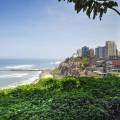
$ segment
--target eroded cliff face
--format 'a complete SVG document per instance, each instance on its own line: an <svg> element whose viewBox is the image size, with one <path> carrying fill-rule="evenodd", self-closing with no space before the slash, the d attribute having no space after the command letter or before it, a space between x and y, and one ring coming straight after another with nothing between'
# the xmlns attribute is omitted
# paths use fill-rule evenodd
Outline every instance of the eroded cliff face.
<svg viewBox="0 0 120 120"><path fill-rule="evenodd" d="M70 57L72 58L68 58L63 62L59 65L58 70L59 70L61 75L68 76L74 76L78 77L82 75L87 75L88 74L88 70L87 72L86 67L88 66L88 62L87 58L82 58L78 57L76 58Z"/></svg>

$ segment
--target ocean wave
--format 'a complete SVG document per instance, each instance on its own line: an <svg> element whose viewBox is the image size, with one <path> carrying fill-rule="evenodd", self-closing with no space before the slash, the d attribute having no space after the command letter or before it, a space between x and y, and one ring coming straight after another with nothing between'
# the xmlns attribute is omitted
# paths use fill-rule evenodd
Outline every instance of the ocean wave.
<svg viewBox="0 0 120 120"><path fill-rule="evenodd" d="M6 66L3 68L10 69L29 69L33 67L33 65L14 65L12 66Z"/></svg>
<svg viewBox="0 0 120 120"><path fill-rule="evenodd" d="M39 75L43 72L41 71L38 72L32 77L27 80L25 80L21 83L24 84L28 84L32 83L39 78Z"/></svg>
<svg viewBox="0 0 120 120"><path fill-rule="evenodd" d="M57 61L55 62L51 62L52 65L58 65L62 62L61 61Z"/></svg>
<svg viewBox="0 0 120 120"><path fill-rule="evenodd" d="M4 75L0 75L0 78L18 78L23 77L28 75L28 73L16 73L14 74L10 74Z"/></svg>
<svg viewBox="0 0 120 120"><path fill-rule="evenodd" d="M39 78L39 75L43 72L41 71L38 72L32 77L26 80L22 80L24 81L14 83L7 86L7 88L13 88L18 86L19 85L25 85L33 83L33 82Z"/></svg>

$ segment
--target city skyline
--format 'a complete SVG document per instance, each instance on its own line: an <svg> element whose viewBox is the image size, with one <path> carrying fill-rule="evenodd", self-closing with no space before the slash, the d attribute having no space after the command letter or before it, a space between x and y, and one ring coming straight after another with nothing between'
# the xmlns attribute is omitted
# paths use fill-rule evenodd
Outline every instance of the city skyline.
<svg viewBox="0 0 120 120"><path fill-rule="evenodd" d="M94 57L99 58L104 58L102 59L107 58L116 57L120 57L120 51L117 46L115 41L106 41L104 45L102 46L98 46L94 48L93 47L91 48L87 46L82 46L81 48L77 49L77 51L73 53L74 54L71 56L75 57L79 57L77 56L82 57L90 57L90 58Z"/></svg>
<svg viewBox="0 0 120 120"><path fill-rule="evenodd" d="M81 46L81 48L86 46L86 47L93 49L97 48L98 47L104 47L105 46L105 42L104 44L95 46L93 48L92 46L90 47L90 45L85 45ZM107 40L104 42L110 41L111 42L115 42L116 43L116 41L111 40ZM115 44L117 45L118 50L120 50L119 44ZM78 50L80 49L78 48L77 48Z"/></svg>
<svg viewBox="0 0 120 120"><path fill-rule="evenodd" d="M87 46L91 48L94 48L98 46L103 46L106 41L115 41L120 51L120 19L118 15L112 11L109 11L103 18L101 22L99 19L91 20L86 16L82 13L78 14L74 11L74 6L65 2L58 2L57 0L53 0L49 1L49 0L44 1L36 0L9 0L1 0L0 3L0 30L0 58L62 58L69 57L76 50L83 46Z"/></svg>

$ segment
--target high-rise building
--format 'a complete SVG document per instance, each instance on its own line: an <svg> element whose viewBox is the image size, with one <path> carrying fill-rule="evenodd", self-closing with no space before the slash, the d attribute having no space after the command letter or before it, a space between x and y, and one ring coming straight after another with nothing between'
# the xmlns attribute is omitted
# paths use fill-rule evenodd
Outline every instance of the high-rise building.
<svg viewBox="0 0 120 120"><path fill-rule="evenodd" d="M106 41L106 57L109 57L107 58L112 57L116 57L117 55L117 47L115 42L113 41Z"/></svg>
<svg viewBox="0 0 120 120"><path fill-rule="evenodd" d="M120 58L120 51L118 51L118 55Z"/></svg>
<svg viewBox="0 0 120 120"><path fill-rule="evenodd" d="M89 48L87 46L83 46L85 47L82 47L82 57L88 57L89 55Z"/></svg>
<svg viewBox="0 0 120 120"><path fill-rule="evenodd" d="M105 58L106 56L106 47L97 47L95 50L96 59L97 58Z"/></svg>
<svg viewBox="0 0 120 120"><path fill-rule="evenodd" d="M94 49L89 49L89 56L90 58L95 56L94 51Z"/></svg>
<svg viewBox="0 0 120 120"><path fill-rule="evenodd" d="M117 48L117 56L120 57L120 52Z"/></svg>

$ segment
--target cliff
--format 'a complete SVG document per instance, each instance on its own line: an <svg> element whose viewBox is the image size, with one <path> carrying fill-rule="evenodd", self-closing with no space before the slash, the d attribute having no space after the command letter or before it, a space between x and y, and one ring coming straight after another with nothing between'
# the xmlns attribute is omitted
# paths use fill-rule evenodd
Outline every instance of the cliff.
<svg viewBox="0 0 120 120"><path fill-rule="evenodd" d="M59 65L58 70L59 70L61 75L68 76L75 76L76 77L88 75L88 74L91 72L87 70L88 65L89 67L89 62L88 58L83 58L79 57L75 58L71 57L72 58L68 58L63 62Z"/></svg>

